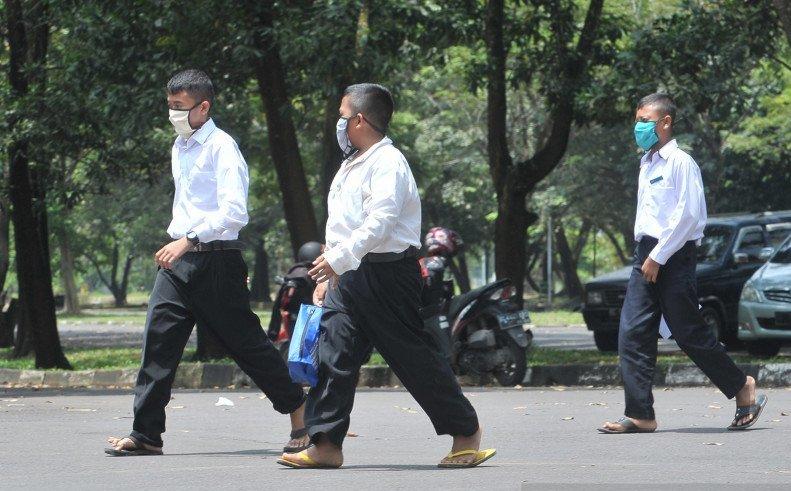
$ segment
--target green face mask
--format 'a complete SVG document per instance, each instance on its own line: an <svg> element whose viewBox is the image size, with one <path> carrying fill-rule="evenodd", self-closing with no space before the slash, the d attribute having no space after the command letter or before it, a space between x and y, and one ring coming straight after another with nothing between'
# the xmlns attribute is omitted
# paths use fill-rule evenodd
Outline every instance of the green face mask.
<svg viewBox="0 0 791 491"><path fill-rule="evenodd" d="M636 143L646 152L652 148L659 140L659 138L655 130L656 128L657 121L647 121L643 122L636 122L634 128L634 132Z"/></svg>

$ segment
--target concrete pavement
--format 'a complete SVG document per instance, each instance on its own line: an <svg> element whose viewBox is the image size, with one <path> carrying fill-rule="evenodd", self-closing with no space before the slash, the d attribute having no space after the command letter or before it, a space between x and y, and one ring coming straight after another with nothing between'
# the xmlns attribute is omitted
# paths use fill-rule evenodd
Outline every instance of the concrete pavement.
<svg viewBox="0 0 791 491"><path fill-rule="evenodd" d="M588 489L592 483L652 484L670 487L695 483L712 484L791 485L791 463L788 443L791 439L791 415L791 391L783 389L768 390L769 404L755 431L725 432L732 415L732 403L710 388L659 390L655 393L660 432L648 435L600 435L594 430L603 420L616 418L623 412L622 394L620 390L558 389L468 390L467 394L478 411L485 432L484 445L498 448L498 455L482 468L462 470L439 470L434 465L449 448L450 438L434 435L429 421L407 392L396 390L361 390L357 397L350 430L360 436L347 439L345 468L331 471L291 470L274 464L288 431L287 418L274 412L269 402L252 391L175 392L168 410L165 457L109 458L103 454L105 436L126 433L131 428L131 392L0 390L0 489L152 489L268 489L275 485L290 489L544 489L551 483ZM233 408L214 406L220 396L234 401Z"/></svg>

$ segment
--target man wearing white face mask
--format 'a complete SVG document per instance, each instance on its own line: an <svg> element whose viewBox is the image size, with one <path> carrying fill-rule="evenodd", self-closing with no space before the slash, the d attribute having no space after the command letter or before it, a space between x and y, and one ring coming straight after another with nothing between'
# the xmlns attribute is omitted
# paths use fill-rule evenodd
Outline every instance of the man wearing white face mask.
<svg viewBox="0 0 791 491"><path fill-rule="evenodd" d="M481 432L475 410L462 392L450 366L442 355L435 349L420 315L421 275L417 257L420 244L421 205L417 187L406 159L385 134L393 112L394 103L390 92L380 85L367 83L348 86L341 101L337 130L338 144L346 157L333 181L329 194L325 252L315 262L310 274L318 283L313 302L324 307L318 353L319 380L308 396L305 419L313 446L301 452L285 453L277 463L296 468L340 467L343 462L342 445L348 429L359 368L374 346L410 393L425 411L437 433L451 435L453 439L451 451L440 463L440 467L474 467L495 455L494 449L480 450Z"/></svg>
<svg viewBox="0 0 791 491"><path fill-rule="evenodd" d="M175 186L172 220L167 230L172 240L154 255L159 268L149 302L144 338L142 366L138 376L135 393L133 430L128 437L111 437L106 453L116 456L161 455L163 443L160 435L165 432L165 408L169 401L177 366L194 325L199 322L213 333L240 367L268 397L276 410L291 417L291 439L284 451L297 451L306 447L308 442L303 419L305 395L300 385L293 383L283 360L266 335L257 316L251 311L246 283L247 272L238 238L239 231L248 221L246 202L249 182L247 166L233 138L215 126L209 115L214 96L213 84L206 74L197 70L186 70L176 74L167 84L167 96L171 122L178 135L172 149L172 170Z"/></svg>

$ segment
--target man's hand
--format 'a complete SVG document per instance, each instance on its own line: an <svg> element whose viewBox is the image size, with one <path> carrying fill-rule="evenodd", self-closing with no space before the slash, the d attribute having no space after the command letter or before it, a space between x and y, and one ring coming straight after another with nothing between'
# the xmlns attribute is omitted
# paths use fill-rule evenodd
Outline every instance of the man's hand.
<svg viewBox="0 0 791 491"><path fill-rule="evenodd" d="M329 281L332 283L339 277L332 268L327 260L321 255L313 262L314 268L309 271L311 278L319 284Z"/></svg>
<svg viewBox="0 0 791 491"><path fill-rule="evenodd" d="M322 308L324 301L328 288L328 282L324 282L317 285L313 293L313 304Z"/></svg>
<svg viewBox="0 0 791 491"><path fill-rule="evenodd" d="M641 269L644 277L648 282L652 283L656 283L660 268L660 264L653 260L652 258L648 257L645 261Z"/></svg>
<svg viewBox="0 0 791 491"><path fill-rule="evenodd" d="M155 254L155 262L161 267L167 269L171 269L176 261L193 246L185 236L166 245Z"/></svg>

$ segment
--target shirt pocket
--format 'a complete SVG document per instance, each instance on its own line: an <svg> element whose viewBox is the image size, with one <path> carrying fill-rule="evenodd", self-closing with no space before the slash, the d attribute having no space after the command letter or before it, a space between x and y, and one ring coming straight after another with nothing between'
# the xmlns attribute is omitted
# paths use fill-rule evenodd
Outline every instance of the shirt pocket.
<svg viewBox="0 0 791 491"><path fill-rule="evenodd" d="M352 225L352 228L357 227L363 222L363 199L361 190L358 188L351 188L342 192L341 197L341 202L344 216L349 224Z"/></svg>
<svg viewBox="0 0 791 491"><path fill-rule="evenodd" d="M656 184L649 185L647 202L651 208L662 214L662 212L671 212L667 209L675 206L675 187L664 183L658 183Z"/></svg>
<svg viewBox="0 0 791 491"><path fill-rule="evenodd" d="M213 171L198 171L194 169L189 176L187 181L186 192L188 200L192 203L198 205L208 204L216 201L216 177Z"/></svg>

